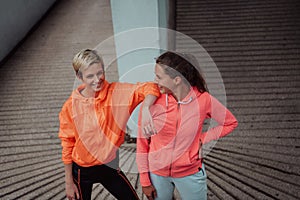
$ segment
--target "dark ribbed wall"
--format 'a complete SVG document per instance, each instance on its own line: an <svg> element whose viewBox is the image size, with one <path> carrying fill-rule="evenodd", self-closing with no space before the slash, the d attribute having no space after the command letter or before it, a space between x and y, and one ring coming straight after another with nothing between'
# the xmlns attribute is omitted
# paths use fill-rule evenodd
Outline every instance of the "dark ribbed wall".
<svg viewBox="0 0 300 200"><path fill-rule="evenodd" d="M235 115L239 122L239 127L229 136L220 140L205 159L206 167L208 175L209 199L300 199L300 136L299 132L300 124L300 2L296 0L269 1L263 0L256 1L234 0L223 1L219 0L202 1L188 0L177 0L177 7L176 27L178 31L192 37L208 51L220 71L226 88L227 104L229 108ZM177 49L189 49L189 44L182 42L178 38Z"/></svg>

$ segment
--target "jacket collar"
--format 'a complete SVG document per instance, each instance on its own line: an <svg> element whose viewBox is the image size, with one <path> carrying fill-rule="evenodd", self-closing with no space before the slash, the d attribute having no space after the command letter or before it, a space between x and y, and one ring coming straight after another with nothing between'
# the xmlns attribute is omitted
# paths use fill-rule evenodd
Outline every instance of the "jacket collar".
<svg viewBox="0 0 300 200"><path fill-rule="evenodd" d="M167 94L165 95L166 100L166 104L167 108L169 103L174 103L176 102L178 104L184 104L182 105L188 104L190 103L200 95L200 93L196 87L190 87L190 90L188 94L182 101L178 101L174 98L172 94Z"/></svg>

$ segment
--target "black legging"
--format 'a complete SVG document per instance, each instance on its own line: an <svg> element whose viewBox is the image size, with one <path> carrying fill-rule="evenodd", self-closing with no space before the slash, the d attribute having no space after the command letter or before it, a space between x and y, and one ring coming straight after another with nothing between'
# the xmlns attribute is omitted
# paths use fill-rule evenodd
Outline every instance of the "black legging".
<svg viewBox="0 0 300 200"><path fill-rule="evenodd" d="M82 167L73 162L73 167L72 167L74 182L77 186L80 194L80 200L90 200L92 191L93 183L101 183L113 196L119 200L137 200L139 199L134 189L125 175L118 167L118 160L116 159L110 163L106 165L100 165L89 167Z"/></svg>

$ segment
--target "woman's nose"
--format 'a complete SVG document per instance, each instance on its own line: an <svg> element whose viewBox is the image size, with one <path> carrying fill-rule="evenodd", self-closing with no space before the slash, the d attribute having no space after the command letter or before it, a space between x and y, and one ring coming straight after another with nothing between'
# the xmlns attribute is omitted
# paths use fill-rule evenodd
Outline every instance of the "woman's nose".
<svg viewBox="0 0 300 200"><path fill-rule="evenodd" d="M94 78L94 82L98 82L100 78L101 77L95 76Z"/></svg>

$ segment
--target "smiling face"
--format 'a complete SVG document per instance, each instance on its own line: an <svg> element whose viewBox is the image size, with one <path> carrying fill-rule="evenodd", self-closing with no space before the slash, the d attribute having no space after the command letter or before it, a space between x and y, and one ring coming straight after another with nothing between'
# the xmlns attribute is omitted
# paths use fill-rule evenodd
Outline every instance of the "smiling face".
<svg viewBox="0 0 300 200"><path fill-rule="evenodd" d="M85 86L85 91L83 91L87 94L93 94L100 91L102 89L104 81L105 81L105 75L103 67L101 64L102 63L96 63L92 64L88 67L82 70L81 72L81 76L79 77Z"/></svg>
<svg viewBox="0 0 300 200"><path fill-rule="evenodd" d="M164 69L161 65L157 64L155 66L155 82L157 83L161 93L165 93L168 94L173 92L175 88L176 87L175 80L171 78L168 74L166 74Z"/></svg>

